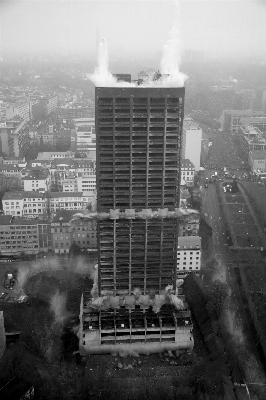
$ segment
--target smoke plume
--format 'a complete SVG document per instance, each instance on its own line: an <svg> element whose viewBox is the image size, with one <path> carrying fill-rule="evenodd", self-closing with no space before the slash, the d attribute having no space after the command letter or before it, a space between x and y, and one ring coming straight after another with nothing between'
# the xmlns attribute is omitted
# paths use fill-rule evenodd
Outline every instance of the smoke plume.
<svg viewBox="0 0 266 400"><path fill-rule="evenodd" d="M181 59L180 55L181 53L181 44L179 28L181 19L180 16L179 1L175 0L175 14L174 21L169 40L163 49L163 53L161 61L161 69L162 77L157 80L150 80L145 82L144 86L149 87L183 87L187 76L181 72L180 73L179 67ZM86 76L94 83L96 87L139 87L137 83L123 82L119 81L113 76L109 70L107 44L104 38L99 45L98 50L98 65L93 73Z"/></svg>
<svg viewBox="0 0 266 400"><path fill-rule="evenodd" d="M26 267L20 267L18 271L17 280L17 285L18 289L22 289L24 285L28 279L31 274L30 273L30 268Z"/></svg>
<svg viewBox="0 0 266 400"><path fill-rule="evenodd" d="M179 28L181 19L180 16L180 11L179 2L175 0L175 16L173 26L170 32L170 37L167 43L163 49L163 53L161 61L161 71L163 78L161 82L158 82L164 87L180 87L184 86L184 83L187 78L187 76L181 72L180 73L179 67L181 60L181 46L180 33Z"/></svg>
<svg viewBox="0 0 266 400"><path fill-rule="evenodd" d="M65 320L69 315L66 308L66 300L67 298L65 293L61 293L57 290L55 294L51 297L50 302L50 311L54 313L55 323L62 325Z"/></svg>
<svg viewBox="0 0 266 400"><path fill-rule="evenodd" d="M130 83L124 82L117 82L117 80L112 74L109 70L108 53L107 41L103 38L101 43L99 43L98 50L98 65L95 70L93 74L89 74L88 77L95 85L97 87L112 87L117 86L115 87L136 86Z"/></svg>
<svg viewBox="0 0 266 400"><path fill-rule="evenodd" d="M18 289L22 289L25 284L30 277L37 274L41 272L50 271L55 271L62 270L62 266L60 264L60 260L56 257L50 257L48 258L31 263L30 266L25 267L21 266L18 270L17 281L17 285ZM91 278L94 278L94 262L86 260L86 264L84 266L84 262L81 257L76 257L72 259L71 258L68 266L63 266L70 272L87 275L88 273Z"/></svg>
<svg viewBox="0 0 266 400"><path fill-rule="evenodd" d="M98 264L95 265L94 281L91 293L92 300L86 305L90 308L98 310L106 310L110 308L120 308L120 306L124 306L128 309L133 309L138 304L143 310L152 306L154 312L158 313L164 304L171 304L175 306L178 311L184 309L184 303L180 297L173 293L173 287L170 285L163 290L161 294L151 295L147 294L143 295L140 288L136 288L133 290L133 294L121 295L116 295L106 294L99 296L98 287Z"/></svg>

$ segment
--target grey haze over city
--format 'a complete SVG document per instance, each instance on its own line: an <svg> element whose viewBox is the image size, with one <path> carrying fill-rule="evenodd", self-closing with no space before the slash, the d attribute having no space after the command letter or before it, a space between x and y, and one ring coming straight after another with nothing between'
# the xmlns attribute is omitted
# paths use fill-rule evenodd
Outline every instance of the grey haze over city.
<svg viewBox="0 0 266 400"><path fill-rule="evenodd" d="M130 59L143 56L151 58L158 56L167 40L172 26L175 2L166 0L119 1L115 0L44 0L1 0L1 52L22 53L34 52L39 53L63 52L72 53L85 53L91 57L95 56L96 44L100 37L105 37L108 43L111 60L118 57ZM187 49L204 51L208 57L255 57L265 52L266 25L265 27L266 7L265 1L261 0L178 0L178 4L180 16L179 21L179 27L182 50Z"/></svg>

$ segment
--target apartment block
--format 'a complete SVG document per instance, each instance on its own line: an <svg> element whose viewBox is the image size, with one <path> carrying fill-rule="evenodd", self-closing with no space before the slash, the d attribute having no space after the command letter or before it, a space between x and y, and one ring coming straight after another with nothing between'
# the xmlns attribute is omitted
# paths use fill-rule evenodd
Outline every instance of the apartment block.
<svg viewBox="0 0 266 400"><path fill-rule="evenodd" d="M53 251L57 254L68 254L71 246L74 243L84 250L91 249L95 249L97 245L97 227L95 219L88 222L90 223L85 224L79 221L71 222L73 215L77 212L68 210L59 210L54 217L51 223L52 247Z"/></svg>
<svg viewBox="0 0 266 400"><path fill-rule="evenodd" d="M182 278L186 277L189 273L194 273L199 276L201 265L201 238L198 236L187 236L183 237L178 237L177 262L177 277Z"/></svg>
<svg viewBox="0 0 266 400"><path fill-rule="evenodd" d="M19 102L13 103L8 103L6 107L6 119L8 120L12 119L17 116L18 116L23 120L29 121L30 119L30 104L28 100L26 101Z"/></svg>
<svg viewBox="0 0 266 400"><path fill-rule="evenodd" d="M41 167L35 167L30 170L27 175L23 179L23 185L24 191L35 191L40 193L44 193L50 190L51 184L51 178L48 170Z"/></svg>
<svg viewBox="0 0 266 400"><path fill-rule="evenodd" d="M13 177L17 178L21 180L22 176L21 173L22 169L23 168L18 166L20 165L14 164L0 164L0 175L3 175L7 177Z"/></svg>
<svg viewBox="0 0 266 400"><path fill-rule="evenodd" d="M193 186L194 184L195 171L195 167L193 163L188 159L183 159L181 163L181 178L185 183L186 186Z"/></svg>

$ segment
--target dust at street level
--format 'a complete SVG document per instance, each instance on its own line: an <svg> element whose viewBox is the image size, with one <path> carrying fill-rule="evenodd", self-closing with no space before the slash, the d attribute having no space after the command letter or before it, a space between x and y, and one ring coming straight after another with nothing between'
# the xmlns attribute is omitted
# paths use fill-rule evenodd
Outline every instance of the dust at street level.
<svg viewBox="0 0 266 400"><path fill-rule="evenodd" d="M227 243L225 221L218 198L215 184L210 184L208 188L202 188L202 209L203 213L207 213L212 229L212 256L219 262L219 270L216 279L227 284L230 289L232 303L234 310L234 325L236 330L240 331L244 341L246 349L250 355L250 366L246 373L249 378L249 382L256 383L265 382L265 376L262 364L258 356L256 348L249 324L247 320L245 311L240 294L234 269L237 265L235 261L235 256L229 248Z"/></svg>

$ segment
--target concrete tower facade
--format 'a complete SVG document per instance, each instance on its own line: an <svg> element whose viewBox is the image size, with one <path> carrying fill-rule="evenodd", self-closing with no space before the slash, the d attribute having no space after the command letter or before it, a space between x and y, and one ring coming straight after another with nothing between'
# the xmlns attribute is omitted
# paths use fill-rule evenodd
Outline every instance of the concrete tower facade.
<svg viewBox="0 0 266 400"><path fill-rule="evenodd" d="M81 304L80 327L79 333L81 354L85 354L112 352L147 353L181 349L185 350L193 348L192 324L190 314L180 289L176 287L177 261L179 192L181 165L181 142L184 107L184 88L118 87L97 87L95 99L96 144L97 160L96 174L97 186L98 249L99 258L92 290L84 290Z"/></svg>
<svg viewBox="0 0 266 400"><path fill-rule="evenodd" d="M179 205L180 159L181 153L181 129L183 120L184 88L96 88L97 175L97 198L98 212L107 212L111 209L120 211L131 210L136 211L166 209L173 212ZM157 293L171 283L175 288L176 273L177 219L169 218L152 219L144 218L113 219L99 222L99 290L111 292L115 294L125 293L132 294L137 287L145 293L152 289Z"/></svg>

